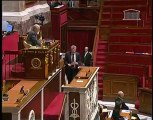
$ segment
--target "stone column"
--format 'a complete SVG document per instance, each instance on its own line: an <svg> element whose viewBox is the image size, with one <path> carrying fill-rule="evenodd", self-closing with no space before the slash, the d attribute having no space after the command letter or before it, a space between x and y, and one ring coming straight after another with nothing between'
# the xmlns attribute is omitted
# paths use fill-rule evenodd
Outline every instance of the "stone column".
<svg viewBox="0 0 153 120"><path fill-rule="evenodd" d="M2 11L5 12L19 12L24 10L25 8L24 9L25 5L24 7L25 3L25 1L2 1Z"/></svg>
<svg viewBox="0 0 153 120"><path fill-rule="evenodd" d="M50 22L51 21L50 15L51 17L50 12L50 8L46 1L42 0L44 1L38 1L37 3L30 7L26 8L25 3L25 1L2 1L2 20L10 22L14 27L14 31L18 31L20 35L24 35L27 34L27 33L30 29L33 24L34 26L34 23L36 23L35 15L36 15L40 14L44 16L45 18L44 24L46 24Z"/></svg>

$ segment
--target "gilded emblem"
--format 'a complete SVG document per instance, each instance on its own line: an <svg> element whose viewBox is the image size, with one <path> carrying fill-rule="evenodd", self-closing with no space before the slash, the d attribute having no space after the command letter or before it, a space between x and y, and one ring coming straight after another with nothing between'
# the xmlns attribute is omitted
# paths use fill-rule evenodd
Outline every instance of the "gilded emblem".
<svg viewBox="0 0 153 120"><path fill-rule="evenodd" d="M29 119L27 120L35 120L35 114L34 110L31 110L29 114Z"/></svg>
<svg viewBox="0 0 153 120"><path fill-rule="evenodd" d="M40 68L41 64L41 62L39 58L34 58L31 60L31 64L33 68L36 68L34 69Z"/></svg>

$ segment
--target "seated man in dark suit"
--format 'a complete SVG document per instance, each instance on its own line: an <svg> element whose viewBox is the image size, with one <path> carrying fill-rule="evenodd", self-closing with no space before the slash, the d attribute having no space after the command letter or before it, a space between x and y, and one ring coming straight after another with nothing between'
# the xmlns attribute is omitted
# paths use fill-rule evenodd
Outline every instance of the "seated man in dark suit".
<svg viewBox="0 0 153 120"><path fill-rule="evenodd" d="M115 100L115 105L112 116L113 120L123 120L125 119L121 116L120 115L120 111L123 110L129 110L128 106L126 105L123 99L124 97L124 93L121 91L119 91L118 94L118 96Z"/></svg>
<svg viewBox="0 0 153 120"><path fill-rule="evenodd" d="M33 46L37 46L41 47L42 44L40 40L39 41L38 36L40 33L40 26L37 24L35 24L32 28L32 29L28 34L27 42Z"/></svg>
<svg viewBox="0 0 153 120"><path fill-rule="evenodd" d="M71 51L67 52L65 55L64 64L65 62L65 71L68 81L68 83L70 83L74 77L78 72L79 71L78 67L80 64L80 54L77 52L76 51L77 47L74 45L71 46Z"/></svg>
<svg viewBox="0 0 153 120"><path fill-rule="evenodd" d="M91 66L91 61L92 55L89 53L88 48L89 47L85 47L85 52L83 56L82 62L84 66Z"/></svg>

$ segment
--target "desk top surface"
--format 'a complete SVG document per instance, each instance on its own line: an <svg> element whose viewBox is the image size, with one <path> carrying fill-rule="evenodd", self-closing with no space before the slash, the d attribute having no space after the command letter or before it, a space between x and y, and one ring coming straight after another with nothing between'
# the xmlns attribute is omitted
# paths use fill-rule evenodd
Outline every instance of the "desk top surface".
<svg viewBox="0 0 153 120"><path fill-rule="evenodd" d="M80 71L78 73L74 78L71 83L66 85L66 87L68 87L81 88L86 87L86 86L89 82L92 76L93 76L97 69L97 67L81 67Z"/></svg>
<svg viewBox="0 0 153 120"><path fill-rule="evenodd" d="M56 76L60 74L62 68L59 68L56 72L46 79L28 79L12 80L8 80L4 82L3 83L3 89L2 93L4 93L8 94L8 100L6 101L5 102L2 98L2 112L11 112L15 110L18 111L25 107L30 101L34 99L36 95L40 93L42 89L48 85L55 77ZM24 86L24 88L25 94L24 94L21 92L20 91L23 86Z"/></svg>
<svg viewBox="0 0 153 120"><path fill-rule="evenodd" d="M28 102L26 101L30 101L28 100L31 99L32 96L35 95L36 92L40 90L38 89L41 89L41 86L47 81L45 80L39 80L41 81L33 80L22 80L20 81L13 87L9 90L8 91L7 93L9 97L8 100L9 101L2 101L2 106L3 110L5 108L12 108L19 107L19 108ZM20 93L20 90L23 85L24 87L24 91L28 93L25 95L22 93ZM18 99L19 101L16 100Z"/></svg>

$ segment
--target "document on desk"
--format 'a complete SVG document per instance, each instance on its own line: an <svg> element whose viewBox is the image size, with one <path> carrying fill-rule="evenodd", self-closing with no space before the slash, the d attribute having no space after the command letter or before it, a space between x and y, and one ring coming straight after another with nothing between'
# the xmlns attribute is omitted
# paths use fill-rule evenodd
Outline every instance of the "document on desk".
<svg viewBox="0 0 153 120"><path fill-rule="evenodd" d="M65 6L63 5L59 5L56 7L53 8L59 8Z"/></svg>
<svg viewBox="0 0 153 120"><path fill-rule="evenodd" d="M82 80L78 79L80 80L75 81L81 83L84 81Z"/></svg>
<svg viewBox="0 0 153 120"><path fill-rule="evenodd" d="M123 110L120 112L125 113L130 113L130 110Z"/></svg>

